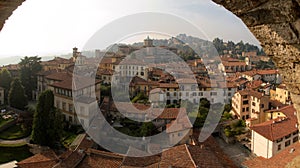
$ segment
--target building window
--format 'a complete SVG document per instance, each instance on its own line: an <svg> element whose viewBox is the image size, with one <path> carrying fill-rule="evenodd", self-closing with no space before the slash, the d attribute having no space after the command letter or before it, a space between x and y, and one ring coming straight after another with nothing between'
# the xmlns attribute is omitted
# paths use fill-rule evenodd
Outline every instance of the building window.
<svg viewBox="0 0 300 168"><path fill-rule="evenodd" d="M66 108L66 103L64 101L62 104L62 108L65 112Z"/></svg>
<svg viewBox="0 0 300 168"><path fill-rule="evenodd" d="M284 137L287 139L291 137L291 134L288 135Z"/></svg>
<svg viewBox="0 0 300 168"><path fill-rule="evenodd" d="M282 142L283 138L279 138L281 139L276 140L277 143Z"/></svg>
<svg viewBox="0 0 300 168"><path fill-rule="evenodd" d="M203 92L199 92L198 94L199 96L203 96Z"/></svg>
<svg viewBox="0 0 300 168"><path fill-rule="evenodd" d="M294 132L293 131L293 135L295 135L299 133L299 130L298 130Z"/></svg>
<svg viewBox="0 0 300 168"><path fill-rule="evenodd" d="M179 132L178 135L179 137L182 136L182 133Z"/></svg>
<svg viewBox="0 0 300 168"><path fill-rule="evenodd" d="M60 108L60 103L57 99L56 103L56 107L59 108Z"/></svg>
<svg viewBox="0 0 300 168"><path fill-rule="evenodd" d="M261 104L261 108L264 108L264 104Z"/></svg>
<svg viewBox="0 0 300 168"><path fill-rule="evenodd" d="M217 92L211 92L210 95L213 96L217 96Z"/></svg>
<svg viewBox="0 0 300 168"><path fill-rule="evenodd" d="M187 98L189 95L189 93L187 91L186 94Z"/></svg>
<svg viewBox="0 0 300 168"><path fill-rule="evenodd" d="M289 146L290 144L290 140L289 140L285 142L285 147Z"/></svg>
<svg viewBox="0 0 300 168"><path fill-rule="evenodd" d="M73 123L73 119L72 116L69 116L69 122L72 123Z"/></svg>
<svg viewBox="0 0 300 168"><path fill-rule="evenodd" d="M256 106L256 103L254 102L251 103L253 104L251 105Z"/></svg>
<svg viewBox="0 0 300 168"><path fill-rule="evenodd" d="M298 140L298 136L297 136L293 138L293 143L297 142Z"/></svg>
<svg viewBox="0 0 300 168"><path fill-rule="evenodd" d="M73 112L73 105L71 104L69 104L69 112Z"/></svg>
<svg viewBox="0 0 300 168"><path fill-rule="evenodd" d="M278 151L281 150L281 144L279 144L278 147L277 151L278 149Z"/></svg>
<svg viewBox="0 0 300 168"><path fill-rule="evenodd" d="M248 104L248 100L244 100L243 102L243 106L244 105Z"/></svg>

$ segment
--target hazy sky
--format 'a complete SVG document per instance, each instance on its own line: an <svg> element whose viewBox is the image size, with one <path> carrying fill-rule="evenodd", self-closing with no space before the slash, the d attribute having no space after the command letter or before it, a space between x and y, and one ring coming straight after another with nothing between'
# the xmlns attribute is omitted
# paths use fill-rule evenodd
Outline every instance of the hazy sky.
<svg viewBox="0 0 300 168"><path fill-rule="evenodd" d="M40 56L49 55L57 55L71 52L73 47L75 46L81 49L91 36L100 28L118 18L131 14L142 12L159 12L173 14L181 17L191 22L201 29L207 36L209 40L219 37L225 40L230 40L237 42L241 40L257 45L260 44L241 21L241 20L225 9L221 6L215 4L209 0L112 0L26 0L13 14L6 22L0 34L0 57L13 56L38 55Z"/></svg>

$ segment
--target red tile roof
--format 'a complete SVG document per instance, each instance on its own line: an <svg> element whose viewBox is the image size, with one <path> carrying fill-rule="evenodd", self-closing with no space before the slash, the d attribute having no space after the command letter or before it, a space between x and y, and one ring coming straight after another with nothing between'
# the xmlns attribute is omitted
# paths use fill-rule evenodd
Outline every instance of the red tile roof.
<svg viewBox="0 0 300 168"><path fill-rule="evenodd" d="M293 113L296 112L296 111L292 105L291 106L287 106L282 108L278 110L274 110L274 111L283 112L286 116L287 117L282 117L275 119L259 124L253 125L255 126L250 127L250 129L256 132L266 138L270 140L270 141L274 141L284 137L298 130L297 125L297 116Z"/></svg>
<svg viewBox="0 0 300 168"><path fill-rule="evenodd" d="M116 154L108 152L93 149L89 149L86 151L87 155L77 167L78 168L103 168L104 165L105 167L106 168L120 168L123 158L123 156Z"/></svg>
<svg viewBox="0 0 300 168"><path fill-rule="evenodd" d="M259 99L263 97L265 95L263 93L259 92L249 89L245 89L245 90L238 91L239 94L242 95L247 95L259 98Z"/></svg>
<svg viewBox="0 0 300 168"><path fill-rule="evenodd" d="M49 85L51 86L59 88L67 89L69 90L76 89L76 90L85 88L101 82L100 80L96 79L94 79L82 76L72 76L74 75L67 73L61 72L59 73L53 74L46 76L47 77L45 78L58 80L59 81ZM74 87L73 86L73 78L76 82L76 86L74 82Z"/></svg>
<svg viewBox="0 0 300 168"><path fill-rule="evenodd" d="M189 129L191 129L193 126L190 121L187 115L181 115L183 116L179 116L177 120L173 120L172 122L166 125L167 129L166 127L166 133L169 133L181 131Z"/></svg>
<svg viewBox="0 0 300 168"><path fill-rule="evenodd" d="M170 148L170 149L163 152L160 164L159 163L160 168L167 168L171 167L184 168L196 168L196 165L187 147L188 146L184 144L184 145L177 146Z"/></svg>
<svg viewBox="0 0 300 168"><path fill-rule="evenodd" d="M178 84L174 83L159 83L159 88L179 88Z"/></svg>
<svg viewBox="0 0 300 168"><path fill-rule="evenodd" d="M127 154L124 158L122 164L121 168L137 168L144 167L149 168L156 167L156 165L158 165L161 159L161 155L160 154L152 155L147 152L143 150L138 149L130 146L128 149ZM137 157L132 157L135 156ZM142 157L143 156L145 157Z"/></svg>
<svg viewBox="0 0 300 168"><path fill-rule="evenodd" d="M23 168L31 168L40 167L47 168L51 168L59 162L59 160L57 156L54 152L53 150L48 150L38 154L37 154L22 161L17 163L18 167Z"/></svg>
<svg viewBox="0 0 300 168"><path fill-rule="evenodd" d="M278 74L278 70L275 70L272 69L268 70L258 70L257 73L261 75L272 74Z"/></svg>
<svg viewBox="0 0 300 168"><path fill-rule="evenodd" d="M243 166L249 168L283 168L287 166L288 165L290 165L291 168L293 167L294 168L298 167L297 162L293 163L293 165L292 166L291 162L296 161L295 159L299 160L300 152L300 142L293 144L283 150L271 158L270 159L266 159L262 157L257 157L253 159L248 160L242 163ZM292 150L293 152L290 151Z"/></svg>

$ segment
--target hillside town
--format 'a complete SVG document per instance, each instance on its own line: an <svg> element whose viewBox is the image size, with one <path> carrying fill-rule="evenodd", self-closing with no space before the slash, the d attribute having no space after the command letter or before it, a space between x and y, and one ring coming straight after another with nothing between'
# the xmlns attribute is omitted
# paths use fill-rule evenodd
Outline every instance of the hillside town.
<svg viewBox="0 0 300 168"><path fill-rule="evenodd" d="M0 67L0 80L9 78L12 84L6 84L0 81L0 102L1 108L0 147L3 140L1 135L14 125L19 125L26 130L23 136L19 137L30 149L30 156L18 160L12 159L1 163L23 168L40 167L46 168L75 167L81 168L112 167L132 168L143 167L154 168L186 167L190 168L209 167L273 167L284 167L299 155L299 133L297 116L290 94L282 80L280 73L275 67L269 57L262 55L261 51L250 51L243 49L238 45L222 42L222 46L229 47L216 47L220 56L201 55L182 49L180 40L176 41L176 46L156 46L153 39L148 36L141 45L118 45L116 51L107 51L95 50L94 57L87 57L74 46L71 58L56 57L48 61L40 61L38 57L26 57L18 64L11 64ZM162 140L152 139L147 142L141 142L139 147L122 146L131 140L119 138L113 138L110 131L98 131L100 139L113 143L115 140L124 153L110 152L105 146L101 146L89 133L94 129L105 130L103 126L98 124L98 118L94 113L100 113L112 128L123 134L133 137L143 138L163 134ZM206 126L206 119L217 109L221 109L220 119L209 137L203 142L199 141L199 136ZM51 125L48 129L54 131L49 133L49 143L42 141L43 132L38 132L37 128L46 127L45 123ZM130 102L123 101L122 93L128 93ZM40 116L49 109L48 118ZM184 60L184 64L178 61L177 55ZM23 96L27 101L15 99ZM129 153L142 157L132 157ZM285 157L284 162L279 158ZM18 90L14 97L14 90Z"/></svg>

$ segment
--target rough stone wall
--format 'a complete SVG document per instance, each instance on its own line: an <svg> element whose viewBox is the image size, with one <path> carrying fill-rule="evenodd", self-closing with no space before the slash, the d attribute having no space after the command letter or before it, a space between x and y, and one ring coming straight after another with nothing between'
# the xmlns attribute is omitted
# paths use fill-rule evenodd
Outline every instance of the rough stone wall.
<svg viewBox="0 0 300 168"><path fill-rule="evenodd" d="M241 19L260 42L266 53L269 56L273 59L283 77L284 83L286 83L289 91L292 93L292 98L294 105L298 112L298 119L300 122L300 0L212 0L216 3L222 5Z"/></svg>
<svg viewBox="0 0 300 168"><path fill-rule="evenodd" d="M0 31L1 31L5 22L8 18L18 6L22 4L25 0L0 0Z"/></svg>

